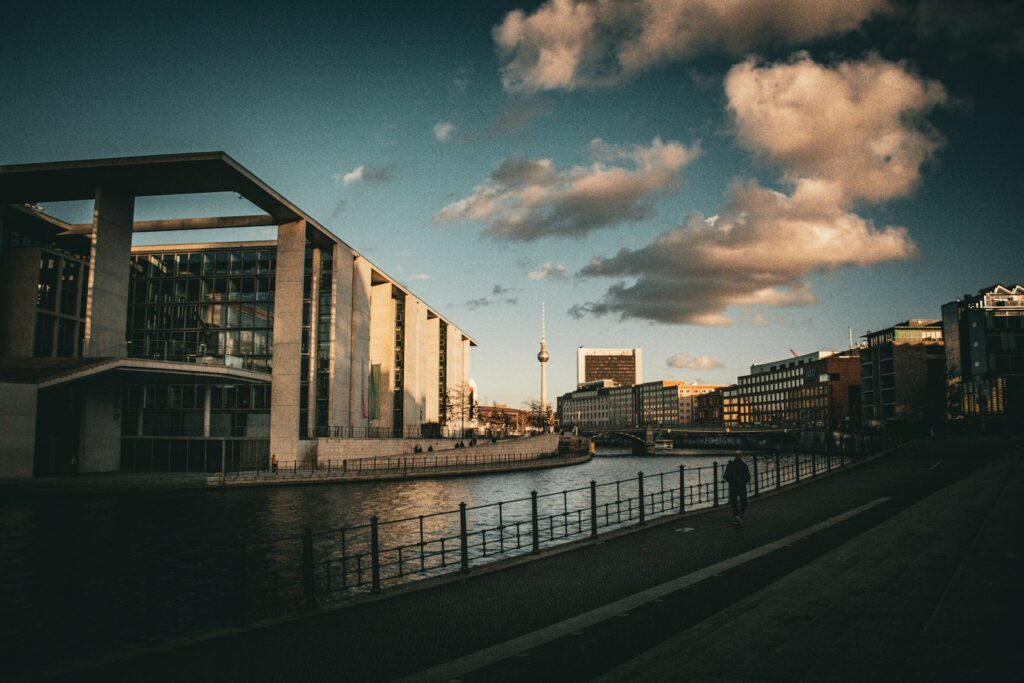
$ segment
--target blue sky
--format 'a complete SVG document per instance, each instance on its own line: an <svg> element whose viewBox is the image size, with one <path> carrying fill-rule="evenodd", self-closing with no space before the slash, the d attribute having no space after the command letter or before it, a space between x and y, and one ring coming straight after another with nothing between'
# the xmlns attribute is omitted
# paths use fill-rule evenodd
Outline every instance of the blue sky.
<svg viewBox="0 0 1024 683"><path fill-rule="evenodd" d="M551 395L574 388L576 346L643 347L646 378L730 383L751 364L845 344L850 326L856 336L910 317L937 317L942 303L992 283L1024 281L1020 86L1024 33L1016 3L880 0L803 4L795 1L551 2L183 3L163 9L138 3L36 3L0 8L6 38L0 45L0 164L210 150L227 152L480 341L472 366L482 400L519 404L538 395L539 304L546 301ZM238 213L237 199L140 200L138 215ZM82 221L80 205L46 207ZM232 231L221 239L262 235Z"/></svg>

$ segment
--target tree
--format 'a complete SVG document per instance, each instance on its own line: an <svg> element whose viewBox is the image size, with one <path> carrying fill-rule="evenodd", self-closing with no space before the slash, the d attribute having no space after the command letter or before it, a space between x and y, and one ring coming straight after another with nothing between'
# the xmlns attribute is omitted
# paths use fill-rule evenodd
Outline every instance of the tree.
<svg viewBox="0 0 1024 683"><path fill-rule="evenodd" d="M442 412L444 426L451 429L465 430L474 417L471 402L471 392L468 384L463 384L461 390L457 387L447 387L445 391L445 399Z"/></svg>
<svg viewBox="0 0 1024 683"><path fill-rule="evenodd" d="M527 412L527 421L528 425L538 431L548 431L550 427L554 424L554 415L549 405L543 410L539 401L533 400L522 403Z"/></svg>

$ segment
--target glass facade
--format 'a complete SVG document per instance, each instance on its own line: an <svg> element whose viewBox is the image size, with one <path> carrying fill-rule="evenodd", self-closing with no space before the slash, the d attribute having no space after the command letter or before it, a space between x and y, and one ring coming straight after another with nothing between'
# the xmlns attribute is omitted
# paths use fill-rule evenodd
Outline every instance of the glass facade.
<svg viewBox="0 0 1024 683"><path fill-rule="evenodd" d="M127 332L129 357L224 364L256 371L270 372L272 357L276 248L263 246L155 253L137 253L132 256Z"/></svg>
<svg viewBox="0 0 1024 683"><path fill-rule="evenodd" d="M447 423L448 411L447 378L447 348L448 326L444 320L439 320L439 357L438 390L438 416L439 422L442 426Z"/></svg>
<svg viewBox="0 0 1024 683"><path fill-rule="evenodd" d="M394 436L399 437L403 436L404 416L404 383L405 319L405 296L399 296L394 299L395 305L395 339L394 362L394 389L393 393L392 426Z"/></svg>
<svg viewBox="0 0 1024 683"><path fill-rule="evenodd" d="M35 327L33 341L33 357L76 357L81 355L85 329L85 315L87 291L86 279L88 272L87 261L84 257L56 250L42 249L40 253L40 263L37 287Z"/></svg>

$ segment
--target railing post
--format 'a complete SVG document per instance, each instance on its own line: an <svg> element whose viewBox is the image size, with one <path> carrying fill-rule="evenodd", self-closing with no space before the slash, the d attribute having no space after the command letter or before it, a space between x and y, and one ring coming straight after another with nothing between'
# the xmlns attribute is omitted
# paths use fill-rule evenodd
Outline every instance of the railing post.
<svg viewBox="0 0 1024 683"><path fill-rule="evenodd" d="M311 609L316 607L314 571L313 544L311 527L306 527L302 538L303 554L303 591L307 608Z"/></svg>
<svg viewBox="0 0 1024 683"><path fill-rule="evenodd" d="M817 460L816 453L812 450L811 457L811 475L812 477L817 475Z"/></svg>
<svg viewBox="0 0 1024 683"><path fill-rule="evenodd" d="M380 576L380 555L379 540L378 517L375 515L370 517L371 545L371 592L376 594L381 592Z"/></svg>
<svg viewBox="0 0 1024 683"><path fill-rule="evenodd" d="M248 615L247 592L246 561L244 544L238 543L236 546L233 561L233 603L232 608L234 624L239 626L246 624Z"/></svg>
<svg viewBox="0 0 1024 683"><path fill-rule="evenodd" d="M469 557L468 538L467 517L466 502L460 502L459 506L460 528L461 560L461 573L469 573Z"/></svg>
<svg viewBox="0 0 1024 683"><path fill-rule="evenodd" d="M713 507L718 507L719 503L718 498L719 483L718 470L718 465L717 461L713 461L713 466L714 493L713 500Z"/></svg>
<svg viewBox="0 0 1024 683"><path fill-rule="evenodd" d="M799 452L795 452L794 456L795 483L800 481L800 465Z"/></svg>
<svg viewBox="0 0 1024 683"><path fill-rule="evenodd" d="M777 489L781 488L781 462L780 455L776 453L775 458L775 488Z"/></svg>
<svg viewBox="0 0 1024 683"><path fill-rule="evenodd" d="M679 472L680 494L679 502L680 514L685 513L685 465L681 464L679 467Z"/></svg>
<svg viewBox="0 0 1024 683"><path fill-rule="evenodd" d="M598 522L597 513L597 504L596 481L591 479L590 484L590 492L591 496L590 501L591 527L591 537L596 537L598 532L597 527Z"/></svg>
<svg viewBox="0 0 1024 683"><path fill-rule="evenodd" d="M638 473L638 485L639 507L639 525L643 525L645 522L644 497L644 476L642 471Z"/></svg>
<svg viewBox="0 0 1024 683"><path fill-rule="evenodd" d="M537 493L535 490L531 492L531 503L532 529L531 533L532 537L532 553L539 553L539 528L538 505Z"/></svg>
<svg viewBox="0 0 1024 683"><path fill-rule="evenodd" d="M754 495L755 497L759 496L760 492L759 471L759 462L757 454L753 454L754 468Z"/></svg>

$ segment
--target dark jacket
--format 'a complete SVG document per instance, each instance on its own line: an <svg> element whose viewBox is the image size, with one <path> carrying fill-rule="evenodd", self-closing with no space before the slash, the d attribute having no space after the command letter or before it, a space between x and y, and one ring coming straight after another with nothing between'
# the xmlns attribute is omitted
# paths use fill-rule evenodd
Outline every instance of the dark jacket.
<svg viewBox="0 0 1024 683"><path fill-rule="evenodd" d="M724 473L723 479L732 486L745 486L750 479L750 473L746 464L740 459L734 459L729 461Z"/></svg>

